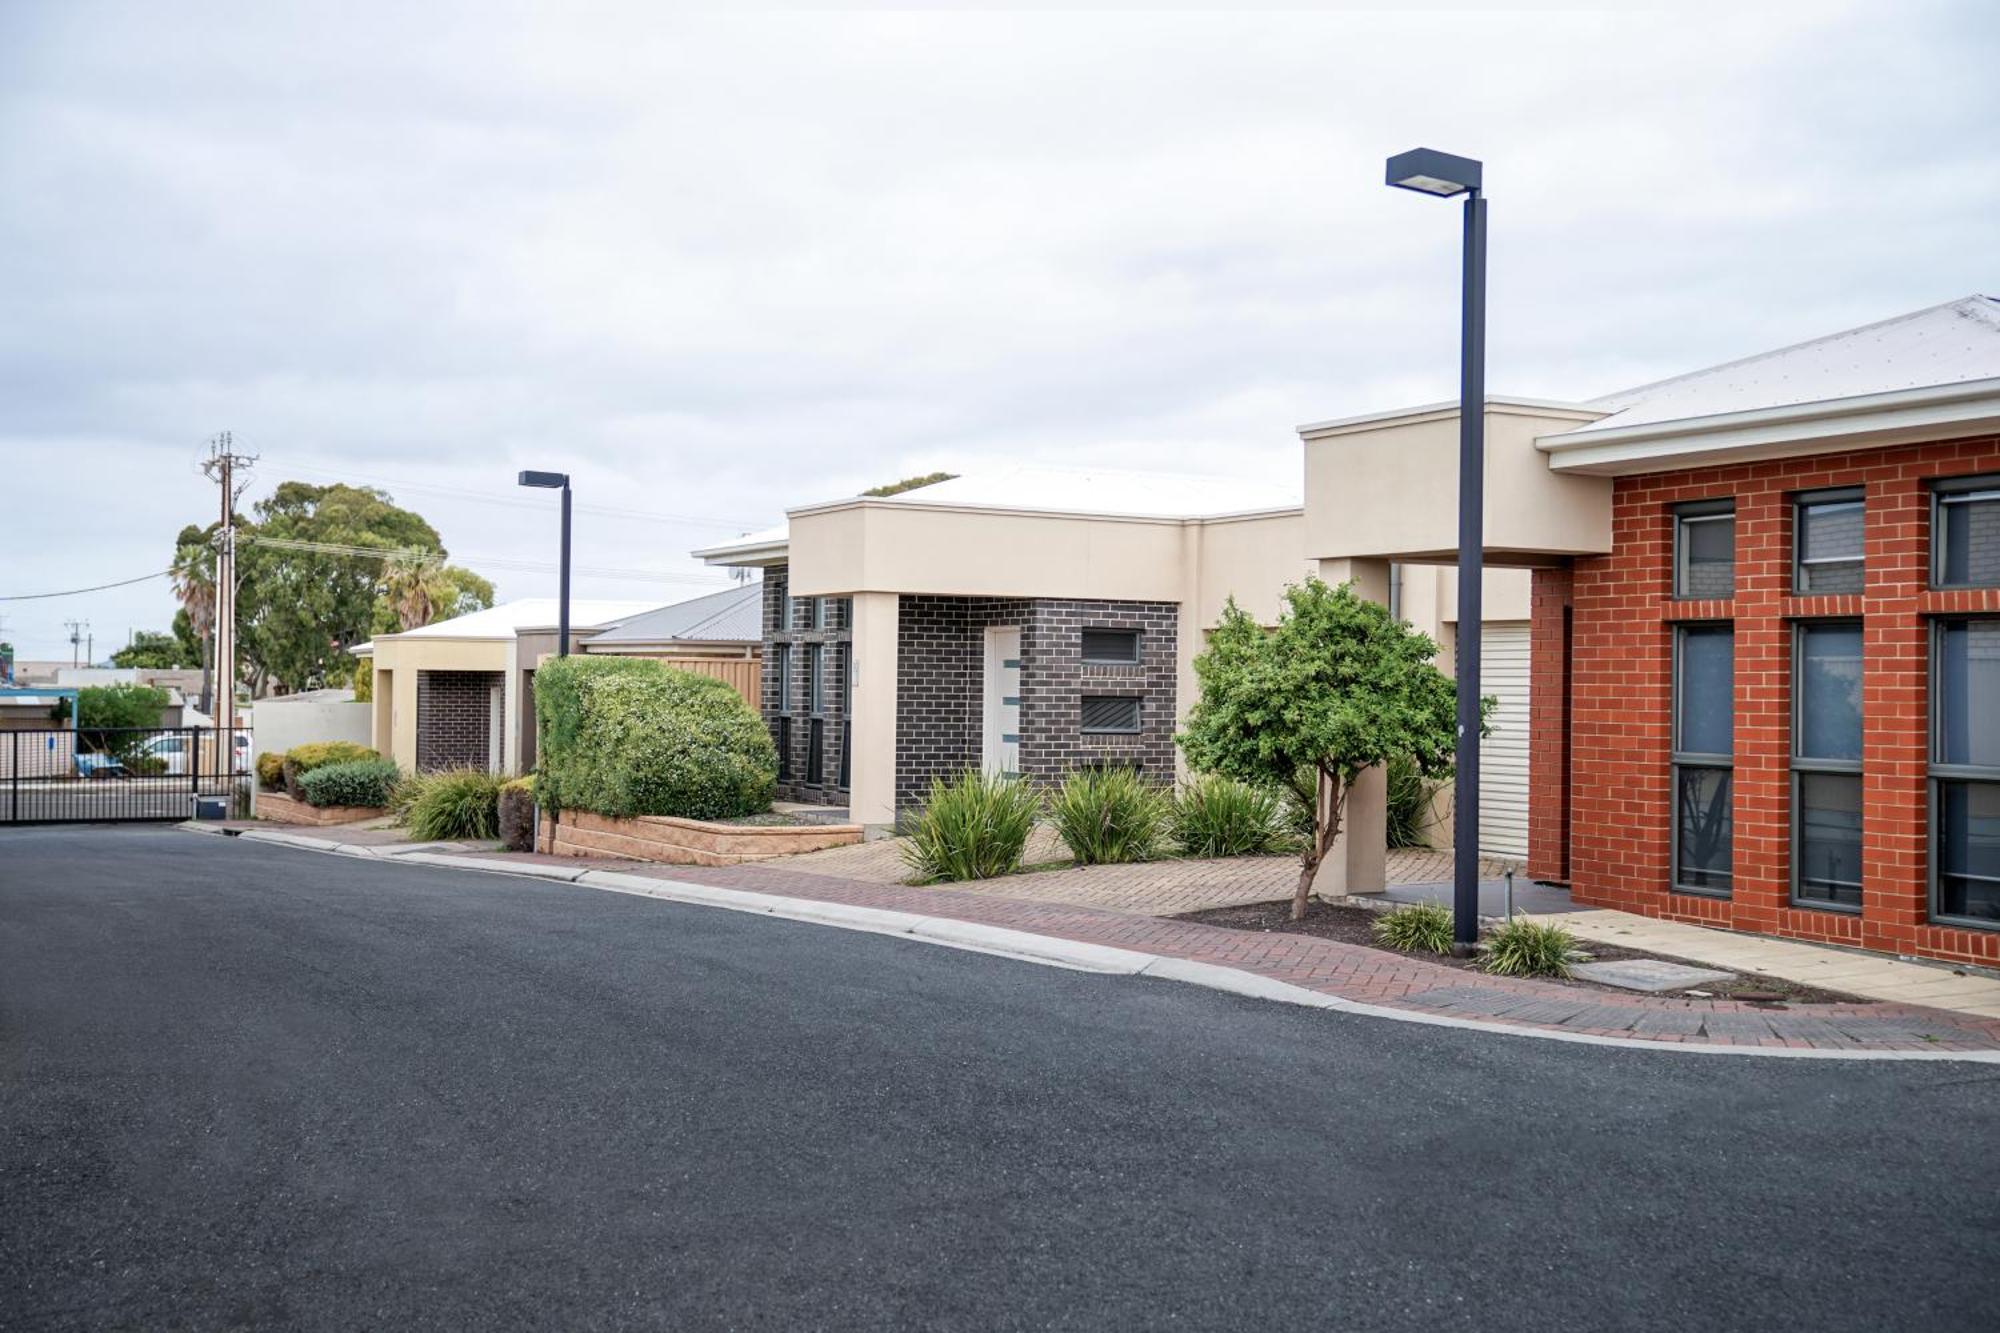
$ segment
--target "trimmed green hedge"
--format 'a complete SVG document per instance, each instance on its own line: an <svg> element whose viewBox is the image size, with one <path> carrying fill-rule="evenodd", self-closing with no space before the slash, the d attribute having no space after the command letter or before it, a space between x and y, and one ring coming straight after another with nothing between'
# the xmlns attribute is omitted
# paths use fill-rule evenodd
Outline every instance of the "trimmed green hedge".
<svg viewBox="0 0 2000 1333"><path fill-rule="evenodd" d="M344 741L310 743L294 747L285 754L281 770L287 793L297 800L306 800L301 779L315 769L338 763L348 763L380 759L378 752L366 746Z"/></svg>
<svg viewBox="0 0 2000 1333"><path fill-rule="evenodd" d="M395 762L379 759L368 759L329 764L311 769L300 777L299 784L307 803L316 807L387 807L393 790L400 779L400 772Z"/></svg>
<svg viewBox="0 0 2000 1333"><path fill-rule="evenodd" d="M758 813L769 809L776 782L777 756L765 723L734 689L719 679L676 670L647 659L573 656L546 662L536 673L534 687L538 730L536 793L546 808L583 810L611 817L657 815L714 820Z"/></svg>

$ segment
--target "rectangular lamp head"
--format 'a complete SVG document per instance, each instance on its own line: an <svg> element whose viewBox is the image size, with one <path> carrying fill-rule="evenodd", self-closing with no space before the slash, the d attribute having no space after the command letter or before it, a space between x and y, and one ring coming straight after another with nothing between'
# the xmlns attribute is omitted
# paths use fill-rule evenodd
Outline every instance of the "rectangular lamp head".
<svg viewBox="0 0 2000 1333"><path fill-rule="evenodd" d="M566 474L544 471L524 470L518 474L518 484L525 487L548 488L560 489L568 485L569 479Z"/></svg>
<svg viewBox="0 0 2000 1333"><path fill-rule="evenodd" d="M1480 189L1483 165L1478 161L1419 147L1388 159L1386 181L1388 185L1443 197L1448 197Z"/></svg>

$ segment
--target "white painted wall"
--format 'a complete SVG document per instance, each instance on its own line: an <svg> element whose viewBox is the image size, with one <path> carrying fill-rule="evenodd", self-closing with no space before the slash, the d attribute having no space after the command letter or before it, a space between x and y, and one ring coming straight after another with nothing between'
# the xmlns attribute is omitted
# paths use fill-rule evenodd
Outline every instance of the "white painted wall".
<svg viewBox="0 0 2000 1333"><path fill-rule="evenodd" d="M254 756L272 752L281 753L299 745L314 742L347 741L366 746L373 745L373 704L333 700L288 701L281 699L260 700L253 707L251 721Z"/></svg>

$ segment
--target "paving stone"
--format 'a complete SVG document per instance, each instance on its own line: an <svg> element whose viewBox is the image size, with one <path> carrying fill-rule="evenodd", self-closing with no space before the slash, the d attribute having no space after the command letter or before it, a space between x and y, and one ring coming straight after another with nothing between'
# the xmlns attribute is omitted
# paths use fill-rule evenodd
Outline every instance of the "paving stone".
<svg viewBox="0 0 2000 1333"><path fill-rule="evenodd" d="M1663 960L1628 959L1572 965L1571 970L1577 977L1597 983L1640 992L1660 992L1733 979L1731 973Z"/></svg>

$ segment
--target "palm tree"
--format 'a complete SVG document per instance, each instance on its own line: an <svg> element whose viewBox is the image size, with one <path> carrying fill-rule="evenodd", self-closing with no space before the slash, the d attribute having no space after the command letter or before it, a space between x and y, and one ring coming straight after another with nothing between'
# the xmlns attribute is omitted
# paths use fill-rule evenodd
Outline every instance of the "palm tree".
<svg viewBox="0 0 2000 1333"><path fill-rule="evenodd" d="M170 571L174 594L187 614L192 632L201 645L204 676L204 708L210 706L215 600L215 576L216 554L209 531L188 524L179 535Z"/></svg>
<svg viewBox="0 0 2000 1333"><path fill-rule="evenodd" d="M395 556L386 561L383 570L383 593L397 618L401 630L406 631L432 623L440 611L447 609L445 603L455 595L455 587L444 576L443 555L432 552L411 552Z"/></svg>

